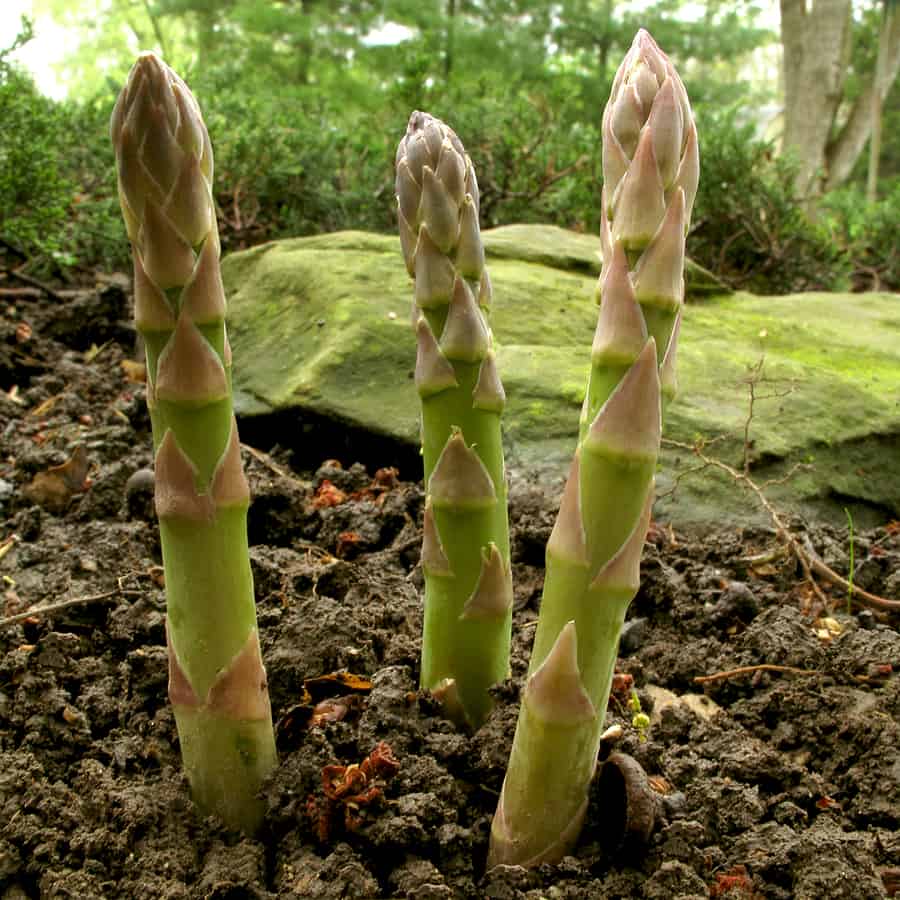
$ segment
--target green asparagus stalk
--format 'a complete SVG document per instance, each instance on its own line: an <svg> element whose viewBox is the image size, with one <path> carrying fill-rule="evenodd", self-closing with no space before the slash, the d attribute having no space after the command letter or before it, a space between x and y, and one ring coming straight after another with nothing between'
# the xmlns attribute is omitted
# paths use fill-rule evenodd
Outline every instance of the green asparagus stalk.
<svg viewBox="0 0 900 900"><path fill-rule="evenodd" d="M242 467L231 392L231 355L225 328L225 298L219 268L219 240L211 190L213 167L210 140L197 103L184 81L151 52L140 55L116 104L110 126L116 156L120 204L133 251L136 325L146 344L147 390L155 452L156 500L166 581L169 697L174 709L183 761L196 803L206 812L217 814L228 825L252 833L259 826L265 808L258 789L277 763L267 685L260 651L246 529L249 490Z"/></svg>
<svg viewBox="0 0 900 900"><path fill-rule="evenodd" d="M538 626L509 765L492 827L489 864L535 865L559 860L574 847L584 820L625 613L639 585L639 566L653 500L653 481L660 440L662 404L675 394L675 355L683 298L684 238L698 179L697 137L686 93L674 68L646 31L640 30L617 73L603 119L602 268L599 287L600 313L592 349L590 378L581 419L579 442L546 553L546 575Z"/></svg>
<svg viewBox="0 0 900 900"><path fill-rule="evenodd" d="M421 400L422 430L426 500L422 560L426 585L421 684L443 700L447 714L474 727L480 726L491 706L488 687L508 676L512 599L505 476L500 425L505 396L497 368L486 314L492 297L479 228L479 194L474 168L457 135L439 119L414 111L396 155L396 188L401 245L406 267L414 282L413 324L417 340L416 383Z"/></svg>

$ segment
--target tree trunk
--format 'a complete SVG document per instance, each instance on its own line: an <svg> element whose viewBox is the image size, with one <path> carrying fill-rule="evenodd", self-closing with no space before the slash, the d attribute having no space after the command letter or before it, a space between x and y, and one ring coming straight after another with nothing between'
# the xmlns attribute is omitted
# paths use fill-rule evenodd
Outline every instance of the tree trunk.
<svg viewBox="0 0 900 900"><path fill-rule="evenodd" d="M783 149L795 153L799 163L796 185L802 196L814 196L820 189L819 174L825 172L827 163L825 150L842 96L851 34L851 0L780 0L782 41L784 54L784 74L785 96Z"/></svg>
<svg viewBox="0 0 900 900"><path fill-rule="evenodd" d="M874 111L880 109L900 71L900 17L895 0L888 0L884 19L880 33L875 75L857 99L843 128L827 150L827 172L826 189L833 189L847 180L870 135L874 138L873 125L875 120Z"/></svg>
<svg viewBox="0 0 900 900"><path fill-rule="evenodd" d="M875 203L877 199L877 189L881 148L882 124L882 101L879 93L877 89L872 92L871 113L871 136L869 142L869 153L866 194L867 203Z"/></svg>

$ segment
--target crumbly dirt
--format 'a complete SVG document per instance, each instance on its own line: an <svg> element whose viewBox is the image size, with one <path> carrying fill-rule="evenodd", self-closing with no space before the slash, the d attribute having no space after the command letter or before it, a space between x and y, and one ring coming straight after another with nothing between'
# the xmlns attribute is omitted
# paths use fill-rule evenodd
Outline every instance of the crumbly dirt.
<svg viewBox="0 0 900 900"><path fill-rule="evenodd" d="M624 730L616 749L632 755L653 779L661 813L652 835L610 852L602 839L611 814L595 790L581 843L558 867L485 869L489 827L507 761L543 578L543 556L561 486L512 478L511 513L516 605L512 677L496 689L496 707L488 723L472 736L442 718L434 700L417 690L422 582L418 556L423 499L413 471L383 472L410 454L360 442L341 464L325 461L315 472L295 470L296 459L315 455L316 432L305 434L303 448L272 445L243 451L253 493L249 527L260 627L277 727L280 765L265 792L269 808L259 840L236 837L195 810L180 770L174 719L166 699L165 604L153 507L149 423L134 358L127 296L116 283L64 300L4 297L0 309L0 571L7 619L38 604L82 598L76 605L0 626L0 898L264 899L269 898L743 898L862 900L892 896L900 883L900 644L896 622L853 605L836 592L824 609L770 531L712 527L701 537L657 521L647 544L641 589L631 608L607 719ZM322 767L360 761L385 741L400 764L376 797L349 815L323 803ZM896 598L900 584L900 534L888 526L854 537L854 581L874 593ZM848 571L847 535L810 527L806 536L829 565ZM627 675L652 723L643 734L632 725ZM761 665L790 667L796 671L758 670L697 684L696 677Z"/></svg>

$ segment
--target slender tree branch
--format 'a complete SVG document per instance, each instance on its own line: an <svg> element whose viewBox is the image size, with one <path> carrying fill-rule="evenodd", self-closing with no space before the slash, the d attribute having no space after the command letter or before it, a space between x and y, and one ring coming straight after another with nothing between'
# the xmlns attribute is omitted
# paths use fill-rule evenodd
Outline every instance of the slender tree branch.
<svg viewBox="0 0 900 900"><path fill-rule="evenodd" d="M31 286L39 289L53 299L64 302L65 298L53 288L44 282L24 273L19 269L9 269L5 270L9 276Z"/></svg>
<svg viewBox="0 0 900 900"><path fill-rule="evenodd" d="M803 570L805 578L821 602L827 606L828 600L814 578L814 573L848 590L850 586L849 582L831 569L814 554L810 554L793 535L760 486L747 474L720 460L706 455L701 445L697 444L693 445L663 437L662 444L692 452L707 466L719 469L727 474L735 481L748 488L756 497L771 519L775 527L777 536L786 543ZM900 601L887 599L861 590L854 585L852 599L859 605L887 612L900 612Z"/></svg>
<svg viewBox="0 0 900 900"><path fill-rule="evenodd" d="M8 626L31 618L61 611L70 608L108 600L119 597L134 596L141 596L143 591L117 588L103 593L60 601L54 603L37 606L15 615L0 619L0 628Z"/></svg>
<svg viewBox="0 0 900 900"><path fill-rule="evenodd" d="M719 672L705 676L698 676L693 679L695 684L705 684L725 680L742 675L765 671L804 675L820 675L821 673L815 670L807 670L789 666L770 664L757 664Z"/></svg>
<svg viewBox="0 0 900 900"><path fill-rule="evenodd" d="M164 37L158 18L153 12L149 0L144 0L143 4L147 16L150 21L153 32L162 54L164 58L168 59L169 55L167 43Z"/></svg>
<svg viewBox="0 0 900 900"><path fill-rule="evenodd" d="M879 48L875 74L855 102L848 118L837 136L826 149L827 171L826 191L838 186L846 180L871 133L873 99L879 99L883 102L900 72L900 16L889 5L879 42Z"/></svg>

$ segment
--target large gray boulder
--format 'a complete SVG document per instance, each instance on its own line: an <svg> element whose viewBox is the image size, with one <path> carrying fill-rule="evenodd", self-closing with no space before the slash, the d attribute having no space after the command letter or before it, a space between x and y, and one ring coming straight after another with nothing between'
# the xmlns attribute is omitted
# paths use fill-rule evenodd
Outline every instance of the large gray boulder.
<svg viewBox="0 0 900 900"><path fill-rule="evenodd" d="M708 273L692 265L687 273L688 299L679 347L679 396L668 410L664 436L684 444L706 443L708 452L738 467L743 459L751 372L764 359L748 434L752 471L760 480L777 479L801 464L786 482L767 488L774 502L813 515L844 519L843 507L850 506L861 524L900 515L900 297L888 294L807 294L773 298L729 293ZM409 322L411 290L396 238L354 231L275 242L226 257L222 266L229 302L229 332L234 353L235 393L239 415L253 416L289 410L335 420L412 446L418 442L418 403L412 380L415 351ZM508 465L543 474L554 487L573 450L596 316L597 239L546 226L508 226L483 233L495 292L491 320L508 403L504 418ZM758 520L756 501L730 479L710 470L679 479L675 493L667 493L675 477L698 463L689 450L667 447L660 465L658 514L686 523Z"/></svg>

